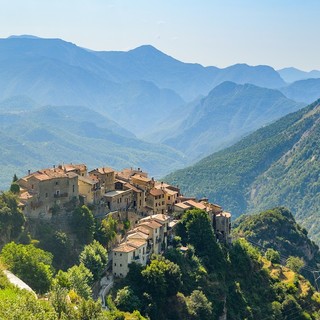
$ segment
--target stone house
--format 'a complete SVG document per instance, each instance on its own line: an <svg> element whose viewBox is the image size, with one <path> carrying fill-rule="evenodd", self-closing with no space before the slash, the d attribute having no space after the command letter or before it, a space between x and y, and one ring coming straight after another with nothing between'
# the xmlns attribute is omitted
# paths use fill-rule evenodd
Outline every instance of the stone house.
<svg viewBox="0 0 320 320"><path fill-rule="evenodd" d="M34 173L30 173L17 181L20 187L20 200L21 206L26 216L37 218L37 217L50 218L54 210L54 207L61 207L72 200L78 201L79 194L78 183L78 175L73 172L66 173L63 169L57 168L53 168L40 170Z"/></svg>
<svg viewBox="0 0 320 320"><path fill-rule="evenodd" d="M133 191L130 189L126 190L118 190L110 191L104 194L103 197L105 203L111 212L112 211L117 211L128 210L133 204Z"/></svg>
<svg viewBox="0 0 320 320"><path fill-rule="evenodd" d="M154 214L160 213L163 214L166 212L167 207L165 199L165 194L164 190L160 189L153 188L147 193L146 198L146 206L151 209Z"/></svg>
<svg viewBox="0 0 320 320"><path fill-rule="evenodd" d="M103 167L101 168L97 168L89 172L90 175L94 175L100 182L100 186L102 191L102 194L111 191L115 190L115 171L111 168Z"/></svg>
<svg viewBox="0 0 320 320"><path fill-rule="evenodd" d="M78 176L79 194L82 203L86 205L89 204L97 204L100 202L101 198L101 191L100 182L95 175L89 175L87 176Z"/></svg>
<svg viewBox="0 0 320 320"><path fill-rule="evenodd" d="M133 262L139 263L143 266L145 266L147 262L147 242L142 239L129 239L120 244L113 249L112 258L112 271L114 276L119 277L125 277L129 271L129 264Z"/></svg>

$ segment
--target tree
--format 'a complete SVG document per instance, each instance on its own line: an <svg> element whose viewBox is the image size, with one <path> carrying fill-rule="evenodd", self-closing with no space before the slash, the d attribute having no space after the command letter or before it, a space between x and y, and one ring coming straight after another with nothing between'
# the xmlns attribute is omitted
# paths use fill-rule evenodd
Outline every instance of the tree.
<svg viewBox="0 0 320 320"><path fill-rule="evenodd" d="M176 294L180 288L182 284L181 279L181 272L180 267L176 264L160 256L158 256L151 261L151 262L142 272L143 277L146 282L146 289L152 296L156 300L160 301L168 297L170 297Z"/></svg>
<svg viewBox="0 0 320 320"><path fill-rule="evenodd" d="M94 240L92 244L86 245L80 255L80 262L83 263L85 267L89 269L93 275L93 280L98 280L102 273L106 267L108 259L107 251L106 250L98 241Z"/></svg>
<svg viewBox="0 0 320 320"><path fill-rule="evenodd" d="M16 195L11 192L4 192L0 194L0 240L3 236L3 241L7 242L16 237L20 234L23 229L23 226L25 222L25 218L22 212L18 207L18 200Z"/></svg>
<svg viewBox="0 0 320 320"><path fill-rule="evenodd" d="M11 271L19 277L38 293L44 293L48 291L51 285L53 273L52 262L52 254L35 247L32 244L28 245L17 244L12 242L4 246L1 252L1 257L3 261Z"/></svg>
<svg viewBox="0 0 320 320"><path fill-rule="evenodd" d="M135 310L140 310L141 306L141 302L139 298L135 295L132 289L128 286L127 286L119 290L118 290L115 301L116 307L123 311L133 312Z"/></svg>
<svg viewBox="0 0 320 320"><path fill-rule="evenodd" d="M117 232L117 220L115 220L110 214L109 216L101 221L101 224L97 231L97 233L95 237L102 245L109 246L110 243L115 239Z"/></svg>
<svg viewBox="0 0 320 320"><path fill-rule="evenodd" d="M189 313L191 317L191 319L208 320L213 318L212 313L212 304L207 298L203 292L199 290L194 290L191 294L187 299L187 305Z"/></svg>
<svg viewBox="0 0 320 320"><path fill-rule="evenodd" d="M16 174L14 174L12 181L13 182L19 181L18 180L18 178Z"/></svg>
<svg viewBox="0 0 320 320"><path fill-rule="evenodd" d="M74 290L77 294L83 298L87 299L92 295L91 285L93 280L93 276L90 270L85 267L83 263L80 263L80 265L76 265L70 268L65 272L60 270L56 276L54 280L55 285L58 285L69 290Z"/></svg>
<svg viewBox="0 0 320 320"><path fill-rule="evenodd" d="M73 213L71 223L74 231L77 235L78 238L80 242L86 244L92 242L95 228L95 224L93 215L89 208L84 205L83 206L76 208Z"/></svg>
<svg viewBox="0 0 320 320"><path fill-rule="evenodd" d="M305 264L303 260L302 259L298 257L290 256L286 261L286 266L292 270L293 271L297 273L299 273L301 269L302 268L303 268Z"/></svg>
<svg viewBox="0 0 320 320"><path fill-rule="evenodd" d="M220 269L224 269L223 266L224 258L222 252L215 239L214 232L209 219L208 215L205 211L197 209L188 210L184 215L181 221L182 227L180 227L181 231L179 235L185 243L185 237L187 237L187 243L188 243L194 246L196 253L203 261L206 267L210 271Z"/></svg>
<svg viewBox="0 0 320 320"><path fill-rule="evenodd" d="M14 182L13 182L10 187L10 192L12 192L14 194L19 194L20 192L20 187L18 183Z"/></svg>
<svg viewBox="0 0 320 320"><path fill-rule="evenodd" d="M280 256L279 252L271 248L268 248L265 254L266 259L267 259L271 262L277 264L281 263L280 262Z"/></svg>

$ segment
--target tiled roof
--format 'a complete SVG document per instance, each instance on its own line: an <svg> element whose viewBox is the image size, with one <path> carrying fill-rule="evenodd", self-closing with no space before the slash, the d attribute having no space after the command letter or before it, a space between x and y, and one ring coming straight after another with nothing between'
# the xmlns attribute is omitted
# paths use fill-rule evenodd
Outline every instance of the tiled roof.
<svg viewBox="0 0 320 320"><path fill-rule="evenodd" d="M125 187L132 190L133 191L137 193L141 193L143 191L141 190L129 183L125 183L124 186Z"/></svg>
<svg viewBox="0 0 320 320"><path fill-rule="evenodd" d="M162 225L159 223L153 220L149 220L151 221L144 221L141 223L139 223L139 226L146 226L151 228L154 229L160 228Z"/></svg>
<svg viewBox="0 0 320 320"><path fill-rule="evenodd" d="M34 178L40 181L43 181L58 178L70 178L77 177L78 175L72 172L67 173L66 174L64 170L57 168L47 168L49 169L45 169L39 170L23 178L23 180L24 180L28 181L29 179Z"/></svg>
<svg viewBox="0 0 320 320"><path fill-rule="evenodd" d="M130 178L135 178L133 179L139 180L145 182L150 182L151 180L151 179L140 174L135 174Z"/></svg>
<svg viewBox="0 0 320 320"><path fill-rule="evenodd" d="M146 234L142 232L135 232L131 233L128 233L127 237L128 239L137 238L147 240L149 238L148 234Z"/></svg>
<svg viewBox="0 0 320 320"><path fill-rule="evenodd" d="M59 169L60 168L66 171L67 172L73 171L76 170L85 171L87 170L87 166L84 164L62 164L64 165L59 165Z"/></svg>
<svg viewBox="0 0 320 320"><path fill-rule="evenodd" d="M191 206L185 203L176 203L174 206L178 207L182 209L187 209L191 208Z"/></svg>
<svg viewBox="0 0 320 320"><path fill-rule="evenodd" d="M149 191L150 195L155 196L163 195L164 193L164 191L160 189L157 189L153 188Z"/></svg>
<svg viewBox="0 0 320 320"><path fill-rule="evenodd" d="M99 182L99 181L95 176L91 175L90 176L82 177L84 176L79 176L78 178L79 180L89 184L93 185Z"/></svg>
<svg viewBox="0 0 320 320"><path fill-rule="evenodd" d="M120 244L112 250L115 252L122 252L126 253L134 251L138 248L139 248L145 245L146 243L147 242L143 239L131 239Z"/></svg>
<svg viewBox="0 0 320 320"><path fill-rule="evenodd" d="M154 215L153 215L140 219L140 223L141 222L156 221L162 224L163 223L168 221L169 220L169 216L168 216L164 214L156 214Z"/></svg>
<svg viewBox="0 0 320 320"><path fill-rule="evenodd" d="M185 202L183 202L191 206L201 210L205 210L206 208L206 206L204 204L197 202L193 200L189 200Z"/></svg>
<svg viewBox="0 0 320 320"><path fill-rule="evenodd" d="M100 167L102 168L97 168L93 170L90 171L90 173L92 173L99 172L97 173L104 175L102 174L110 173L114 172L114 169L107 167Z"/></svg>

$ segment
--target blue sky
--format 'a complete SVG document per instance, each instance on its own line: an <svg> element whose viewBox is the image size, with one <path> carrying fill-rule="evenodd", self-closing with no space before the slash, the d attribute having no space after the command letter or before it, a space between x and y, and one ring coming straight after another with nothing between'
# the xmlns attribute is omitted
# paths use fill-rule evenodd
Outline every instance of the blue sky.
<svg viewBox="0 0 320 320"><path fill-rule="evenodd" d="M319 33L320 29L320 1L315 0L120 0L0 0L0 37L4 38L11 35L28 34L52 38L61 38L81 46L96 50L128 50L144 44L150 44L179 60L223 67L237 63L247 63L251 65L266 64L278 68L293 66L305 70L320 69L319 53L320 49Z"/></svg>

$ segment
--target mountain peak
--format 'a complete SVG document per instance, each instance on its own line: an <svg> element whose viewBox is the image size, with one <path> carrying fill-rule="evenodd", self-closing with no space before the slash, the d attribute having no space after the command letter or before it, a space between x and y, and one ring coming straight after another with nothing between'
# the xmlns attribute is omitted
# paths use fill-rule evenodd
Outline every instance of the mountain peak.
<svg viewBox="0 0 320 320"><path fill-rule="evenodd" d="M21 39L21 38L28 39L42 39L42 38L32 35L12 35L7 38L8 39L18 39L16 38Z"/></svg>

